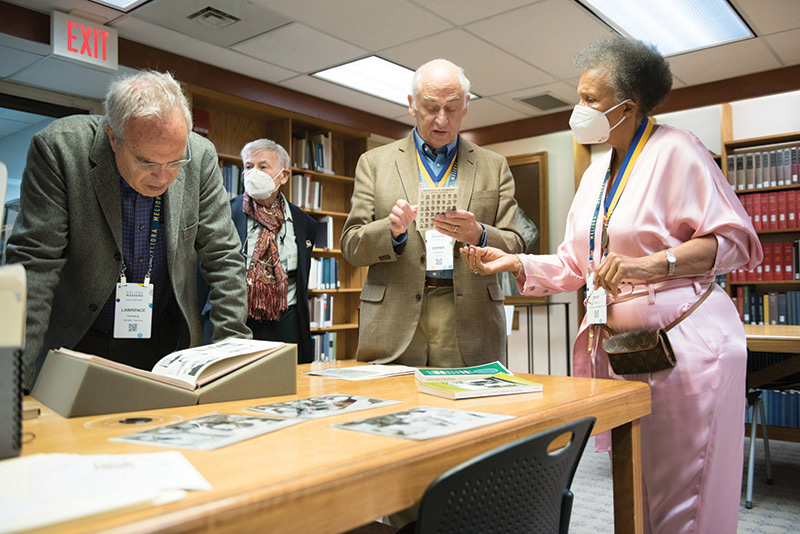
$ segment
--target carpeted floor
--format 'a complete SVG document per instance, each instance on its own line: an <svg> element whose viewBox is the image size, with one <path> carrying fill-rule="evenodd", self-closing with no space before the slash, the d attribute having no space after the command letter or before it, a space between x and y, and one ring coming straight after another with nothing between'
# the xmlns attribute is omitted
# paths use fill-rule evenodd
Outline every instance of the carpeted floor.
<svg viewBox="0 0 800 534"><path fill-rule="evenodd" d="M764 451L763 442L759 439L756 444L753 496L753 508L749 510L745 508L746 471L743 470L741 502L737 534L780 534L800 531L800 443L795 443L770 440L770 450L773 480L772 486L766 483ZM608 454L594 452L594 439L590 438L571 487L575 495L569 532L577 534L589 534L613 532L612 481ZM749 448L749 439L745 438L745 470Z"/></svg>

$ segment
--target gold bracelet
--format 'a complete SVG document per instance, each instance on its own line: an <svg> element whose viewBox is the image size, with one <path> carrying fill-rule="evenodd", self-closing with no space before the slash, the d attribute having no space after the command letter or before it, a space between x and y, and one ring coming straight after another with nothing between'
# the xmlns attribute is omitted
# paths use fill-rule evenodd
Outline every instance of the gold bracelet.
<svg viewBox="0 0 800 534"><path fill-rule="evenodd" d="M515 256L517 260L517 266L516 273L512 272L512 275L516 278L522 273L523 269L523 265L520 257L519 254L515 254Z"/></svg>

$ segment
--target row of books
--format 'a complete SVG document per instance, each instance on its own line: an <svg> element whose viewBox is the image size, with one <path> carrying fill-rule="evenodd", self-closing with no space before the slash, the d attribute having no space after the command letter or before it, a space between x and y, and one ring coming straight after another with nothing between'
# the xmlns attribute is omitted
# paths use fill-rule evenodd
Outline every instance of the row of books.
<svg viewBox="0 0 800 534"><path fill-rule="evenodd" d="M800 391L796 390L762 390L761 398L764 404L766 424L770 426L777 426L793 428L800 428ZM752 410L747 410L745 420L749 424L752 420ZM761 424L760 415L758 419L758 424Z"/></svg>
<svg viewBox="0 0 800 534"><path fill-rule="evenodd" d="M767 230L794 229L800 228L800 189L741 195L740 201L748 214L756 231Z"/></svg>
<svg viewBox="0 0 800 534"><path fill-rule="evenodd" d="M333 174L333 165L332 152L331 133L310 135L308 131L301 131L292 133L292 154L294 167L299 168L308 169L329 174Z"/></svg>
<svg viewBox="0 0 800 534"><path fill-rule="evenodd" d="M754 286L745 285L736 287L736 294L733 298L741 319L744 324L800 325L800 291L772 292L757 293Z"/></svg>
<svg viewBox="0 0 800 534"><path fill-rule="evenodd" d="M798 159L798 151L800 147L791 147L760 151L750 151L728 155L727 161L728 181L733 188L738 191L780 186L800 183L800 163Z"/></svg>
<svg viewBox="0 0 800 534"><path fill-rule="evenodd" d="M229 198L234 198L244 192L244 182L242 174L242 168L235 165L222 167L223 186L229 194Z"/></svg>
<svg viewBox="0 0 800 534"><path fill-rule="evenodd" d="M786 242L768 243L762 243L764 258L761 263L755 269L747 271L743 269L738 269L731 272L731 282L738 283L760 281L781 281L800 280L800 240Z"/></svg>
<svg viewBox="0 0 800 534"><path fill-rule="evenodd" d="M338 289L340 286L340 262L335 258L330 257L324 258L312 258L309 276L308 289Z"/></svg>
<svg viewBox="0 0 800 534"><path fill-rule="evenodd" d="M310 328L324 328L333 326L333 295L325 294L321 294L309 298L309 310Z"/></svg>
<svg viewBox="0 0 800 534"><path fill-rule="evenodd" d="M315 362L328 362L336 360L337 342L337 332L325 332L322 334L312 336L312 340L314 344L314 348L313 350Z"/></svg>
<svg viewBox="0 0 800 534"><path fill-rule="evenodd" d="M312 180L310 175L306 174L293 174L291 181L291 190L290 201L298 207L306 209L321 210L322 194L322 185L319 181Z"/></svg>

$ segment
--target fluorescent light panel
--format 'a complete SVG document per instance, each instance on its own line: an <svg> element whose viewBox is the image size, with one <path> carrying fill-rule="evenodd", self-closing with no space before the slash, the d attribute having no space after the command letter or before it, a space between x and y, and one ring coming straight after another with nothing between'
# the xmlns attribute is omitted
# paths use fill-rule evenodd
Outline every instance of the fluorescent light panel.
<svg viewBox="0 0 800 534"><path fill-rule="evenodd" d="M126 13L145 3L150 0L91 0L92 2L106 6Z"/></svg>
<svg viewBox="0 0 800 534"><path fill-rule="evenodd" d="M402 66L373 55L332 68L313 73L312 76L319 78L407 107L408 103L408 95L411 91L414 71ZM470 99L475 99L480 97L471 93Z"/></svg>
<svg viewBox="0 0 800 534"><path fill-rule="evenodd" d="M720 45L726 43L755 36L726 0L657 0L622 2L618 0L578 0L597 16L621 34L642 41L654 44L662 55L668 56Z"/></svg>

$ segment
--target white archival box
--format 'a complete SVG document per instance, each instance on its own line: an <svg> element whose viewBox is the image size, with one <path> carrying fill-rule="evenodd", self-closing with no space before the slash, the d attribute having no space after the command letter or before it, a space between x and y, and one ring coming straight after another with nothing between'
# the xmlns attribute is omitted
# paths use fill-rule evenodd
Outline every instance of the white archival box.
<svg viewBox="0 0 800 534"><path fill-rule="evenodd" d="M20 265L0 266L0 321L0 459L18 456L21 451L21 353L25 340L26 288L25 269ZM0 162L0 223L2 225L7 177L7 170L4 164Z"/></svg>
<svg viewBox="0 0 800 534"><path fill-rule="evenodd" d="M0 347L7 347L20 348L24 347L25 335L26 284L24 267L17 265L0 266L0 308L3 318L0 322ZM7 178L7 170L5 165L0 161L0 214L0 225L4 219L4 213Z"/></svg>

